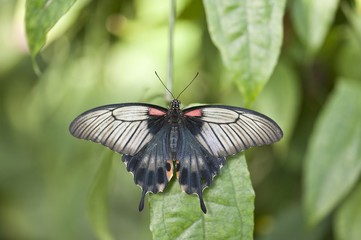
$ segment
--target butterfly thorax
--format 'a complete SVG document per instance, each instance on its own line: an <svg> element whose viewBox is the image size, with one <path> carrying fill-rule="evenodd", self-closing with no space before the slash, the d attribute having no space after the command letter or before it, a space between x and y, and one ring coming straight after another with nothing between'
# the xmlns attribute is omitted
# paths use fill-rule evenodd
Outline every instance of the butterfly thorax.
<svg viewBox="0 0 361 240"><path fill-rule="evenodd" d="M180 105L180 101L176 99L175 99L171 101L171 106L168 110L168 114L167 114L169 118L169 122L171 125L176 124L176 125L180 124L181 120L182 110L181 111L179 107Z"/></svg>

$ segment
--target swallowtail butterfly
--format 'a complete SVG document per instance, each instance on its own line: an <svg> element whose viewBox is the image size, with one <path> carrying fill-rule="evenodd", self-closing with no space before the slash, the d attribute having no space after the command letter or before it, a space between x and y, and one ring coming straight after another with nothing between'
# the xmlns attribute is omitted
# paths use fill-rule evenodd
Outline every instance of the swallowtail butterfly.
<svg viewBox="0 0 361 240"><path fill-rule="evenodd" d="M141 187L142 194L139 206L139 212L143 209L145 196L148 192L157 193L163 191L175 172L181 187L181 190L189 194L198 194L202 211L206 213L206 207L204 203L202 193L205 188L211 185L213 178L219 173L221 168L225 163L225 157L233 155L251 147L274 143L280 140L283 134L279 126L267 116L251 110L237 107L221 105L206 105L180 109L180 101L175 97L168 109L155 105L139 103L129 103L108 105L95 108L85 112L76 118L71 124L69 128L72 135L78 138L100 143L114 151L123 154L122 159L126 166L128 171L133 174L135 183Z"/></svg>

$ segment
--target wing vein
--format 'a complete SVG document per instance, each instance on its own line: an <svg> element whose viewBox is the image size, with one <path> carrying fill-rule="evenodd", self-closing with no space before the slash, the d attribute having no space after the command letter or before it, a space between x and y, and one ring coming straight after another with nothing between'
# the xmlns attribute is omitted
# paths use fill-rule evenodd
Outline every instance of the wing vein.
<svg viewBox="0 0 361 240"><path fill-rule="evenodd" d="M98 115L87 117L89 118L80 119L83 121L79 122L76 122L76 126L77 125L75 129L73 130L74 134L78 129L80 127L86 122L91 119L94 118L96 118L93 122L98 118L105 114L109 113L111 111L109 110L105 111L107 112L99 113ZM80 136L82 133L79 134L79 135ZM85 117L84 115L83 117Z"/></svg>
<svg viewBox="0 0 361 240"><path fill-rule="evenodd" d="M116 121L120 121L120 122L108 135L104 141L104 145L107 145L107 142L110 137L119 127L123 122L121 120L115 119L114 119L113 123Z"/></svg>
<svg viewBox="0 0 361 240"><path fill-rule="evenodd" d="M253 137L251 136L249 132L244 129L241 125L241 124L236 123L237 125L241 127L243 131L247 134L252 141L253 141L254 145L257 145L257 143ZM251 127L241 118L238 119L243 122L246 126ZM251 130L257 134L258 135L257 131L256 133L255 130L252 128L249 129Z"/></svg>
<svg viewBox="0 0 361 240"><path fill-rule="evenodd" d="M263 144L267 144L267 141L260 135L259 131L257 131L254 127L254 126L253 126L244 120L240 118L238 119L242 120L254 133L257 133L255 134L259 136L258 137L262 140ZM254 120L254 119L247 118L251 120L250 121L254 123L255 126L256 126L264 132L264 131Z"/></svg>
<svg viewBox="0 0 361 240"><path fill-rule="evenodd" d="M274 130L274 126L272 125L271 125L270 121L263 121L265 120L261 118L259 119L253 119L245 115L241 115L244 117L250 120L262 130L267 136L270 140L272 143L274 140L272 138L263 127L262 127L257 123L261 123L262 124L267 128L276 136L277 136L277 134Z"/></svg>
<svg viewBox="0 0 361 240"><path fill-rule="evenodd" d="M94 122L99 121L97 120L105 114L101 114L97 116L92 122L85 126L85 128L81 131L82 132L78 135L82 137L80 138L86 139L90 136L89 135L88 133L87 136L81 136L88 131L92 132L94 130L93 126L92 126ZM101 124L104 120L100 122Z"/></svg>
<svg viewBox="0 0 361 240"><path fill-rule="evenodd" d="M231 124L228 126L234 131L237 136L241 141L244 147L244 149L247 149L248 147L246 143L245 143L243 139L237 132ZM233 123L236 124L239 126L237 123Z"/></svg>
<svg viewBox="0 0 361 240"><path fill-rule="evenodd" d="M228 133L225 133L227 132L223 129L222 125L230 126L227 124L218 124L221 129L232 144L236 151L238 152L238 149L230 137Z"/></svg>
<svg viewBox="0 0 361 240"><path fill-rule="evenodd" d="M220 140L216 133L215 132L212 126L211 125L210 123L209 126L215 136L222 147L227 154L228 154L228 152L224 145L223 144Z"/></svg>
<svg viewBox="0 0 361 240"><path fill-rule="evenodd" d="M125 128L123 132L119 135L117 139L113 144L111 149L114 149L114 147L118 142L122 136L126 131L131 124L128 124Z"/></svg>
<svg viewBox="0 0 361 240"><path fill-rule="evenodd" d="M112 124L116 121L119 121L115 119L114 120L109 122L98 134L97 136L101 136L104 131L105 130ZM109 134L108 135L109 137Z"/></svg>
<svg viewBox="0 0 361 240"><path fill-rule="evenodd" d="M100 126L109 119L113 118L112 117L111 114L110 116L106 118L99 122L96 126L92 126L92 128L86 137L86 139L90 139L89 138L94 131L98 130L99 125ZM98 133L97 135L98 137L100 133ZM103 127L103 129L102 132L104 129Z"/></svg>
<svg viewBox="0 0 361 240"><path fill-rule="evenodd" d="M131 140L135 134L135 132L136 134L141 123L141 121L135 121L137 122L133 122L131 123L135 123L139 124L137 125L135 130L134 130L132 134L122 148L121 151L122 152Z"/></svg>
<svg viewBox="0 0 361 240"><path fill-rule="evenodd" d="M206 139L203 133L202 134L202 130L199 134L203 140L206 144L208 148L211 152L214 156L215 154L213 151L213 150Z"/></svg>

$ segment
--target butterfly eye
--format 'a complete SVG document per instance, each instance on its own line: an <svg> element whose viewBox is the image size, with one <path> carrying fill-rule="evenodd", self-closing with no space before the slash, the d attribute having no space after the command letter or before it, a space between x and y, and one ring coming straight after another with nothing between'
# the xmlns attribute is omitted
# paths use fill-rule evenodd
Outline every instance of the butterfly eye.
<svg viewBox="0 0 361 240"><path fill-rule="evenodd" d="M180 101L176 99L175 99L171 102L171 106L173 109L178 108L179 108L180 104Z"/></svg>

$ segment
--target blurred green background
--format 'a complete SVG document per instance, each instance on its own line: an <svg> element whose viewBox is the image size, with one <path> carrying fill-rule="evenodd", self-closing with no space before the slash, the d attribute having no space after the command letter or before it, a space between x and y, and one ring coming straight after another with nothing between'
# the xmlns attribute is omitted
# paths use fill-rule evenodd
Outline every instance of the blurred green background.
<svg viewBox="0 0 361 240"><path fill-rule="evenodd" d="M95 212L89 209L102 209L104 201L109 204L104 211L110 213L102 219L116 239L151 239L152 235L149 229L149 211L147 204L143 212L139 213L137 209L141 192L121 161L121 156L100 145L74 139L68 131L69 124L80 113L91 108L107 104L129 102L144 102L166 106L165 91L155 75L156 70L163 80L167 81L168 31L169 5L161 1L78 1L50 32L46 46L36 58L42 75L36 76L28 49L24 27L25 1L1 0L0 8L0 239L95 239L94 223L88 216ZM336 12L334 21L320 50L315 54L309 54L295 32L294 21L296 1L289 1L284 19L284 39L280 58L270 80L251 107L273 118L284 131L284 139L272 147L268 146L248 150L246 154L253 185L256 191L255 214L255 239L331 239L335 237L335 223L332 219L333 214L326 216L317 226L307 227L304 220L302 208L305 154L317 119L334 90L340 77L361 81L361 26L360 21L361 11L350 7L354 1L342 1ZM209 37L202 1L189 1L177 2L177 17L174 39L174 95L178 94L199 70L199 77L180 99L184 106L194 103L217 103L244 107L244 101L222 64L219 53ZM106 198L98 197L91 191L103 185Z"/></svg>

